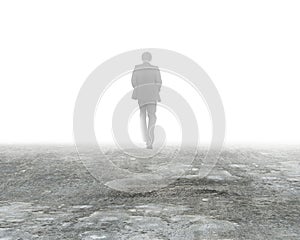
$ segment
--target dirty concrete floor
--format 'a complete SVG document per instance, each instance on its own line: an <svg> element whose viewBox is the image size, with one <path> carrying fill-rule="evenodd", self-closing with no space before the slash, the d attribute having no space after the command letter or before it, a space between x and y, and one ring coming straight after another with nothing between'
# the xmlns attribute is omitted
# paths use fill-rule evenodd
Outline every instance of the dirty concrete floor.
<svg viewBox="0 0 300 240"><path fill-rule="evenodd" d="M175 179L170 185L152 192L140 193L121 192L108 187L94 178L79 159L74 146L32 146L2 145L0 151L0 239L123 239L235 239L300 239L299 221L300 217L300 147L228 147L224 149L217 164L209 175L204 178L197 177L197 168L202 166L192 166L189 171ZM117 166L139 172L143 170L142 161L128 157L119 151L112 149L106 153Z"/></svg>

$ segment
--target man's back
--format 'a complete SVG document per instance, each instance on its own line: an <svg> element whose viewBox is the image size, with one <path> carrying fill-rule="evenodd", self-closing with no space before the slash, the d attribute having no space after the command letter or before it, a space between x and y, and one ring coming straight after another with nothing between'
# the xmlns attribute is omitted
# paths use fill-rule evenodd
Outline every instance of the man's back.
<svg viewBox="0 0 300 240"><path fill-rule="evenodd" d="M140 101L160 101L159 90L160 92L161 83L161 79L160 72L157 66L154 66L149 63L145 62L145 63L138 65L136 65L131 79L134 90L132 97L134 99L136 99Z"/></svg>

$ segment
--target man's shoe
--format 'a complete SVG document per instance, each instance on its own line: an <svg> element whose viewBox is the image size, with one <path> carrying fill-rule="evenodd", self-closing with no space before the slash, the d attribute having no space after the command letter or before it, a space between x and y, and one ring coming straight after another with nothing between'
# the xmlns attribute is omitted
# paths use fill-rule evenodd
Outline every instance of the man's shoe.
<svg viewBox="0 0 300 240"><path fill-rule="evenodd" d="M151 145L147 145L147 147L145 148L149 149L153 149L153 146Z"/></svg>

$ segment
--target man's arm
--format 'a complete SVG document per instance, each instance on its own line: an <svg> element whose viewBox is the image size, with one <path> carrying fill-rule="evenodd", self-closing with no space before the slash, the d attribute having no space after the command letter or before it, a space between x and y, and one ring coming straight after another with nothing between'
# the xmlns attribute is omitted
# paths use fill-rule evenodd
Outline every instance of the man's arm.
<svg viewBox="0 0 300 240"><path fill-rule="evenodd" d="M133 70L131 81L133 89L134 88L137 86L137 81L136 70L136 66L134 70L134 72Z"/></svg>
<svg viewBox="0 0 300 240"><path fill-rule="evenodd" d="M158 87L159 92L160 91L162 83L160 71L158 67L157 66L156 77L156 83Z"/></svg>

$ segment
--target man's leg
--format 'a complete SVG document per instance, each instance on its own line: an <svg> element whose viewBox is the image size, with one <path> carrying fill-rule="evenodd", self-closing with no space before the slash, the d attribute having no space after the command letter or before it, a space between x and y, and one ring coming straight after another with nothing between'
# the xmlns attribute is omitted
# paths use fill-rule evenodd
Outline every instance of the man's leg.
<svg viewBox="0 0 300 240"><path fill-rule="evenodd" d="M156 103L150 103L152 104L147 104L147 111L149 119L148 130L148 135L150 139L149 144L146 144L152 147L152 145L154 141L154 132L156 120Z"/></svg>
<svg viewBox="0 0 300 240"><path fill-rule="evenodd" d="M139 104L141 105L139 105L140 109L140 123L142 135L144 141L147 142L148 142L147 130L146 115L146 105Z"/></svg>

